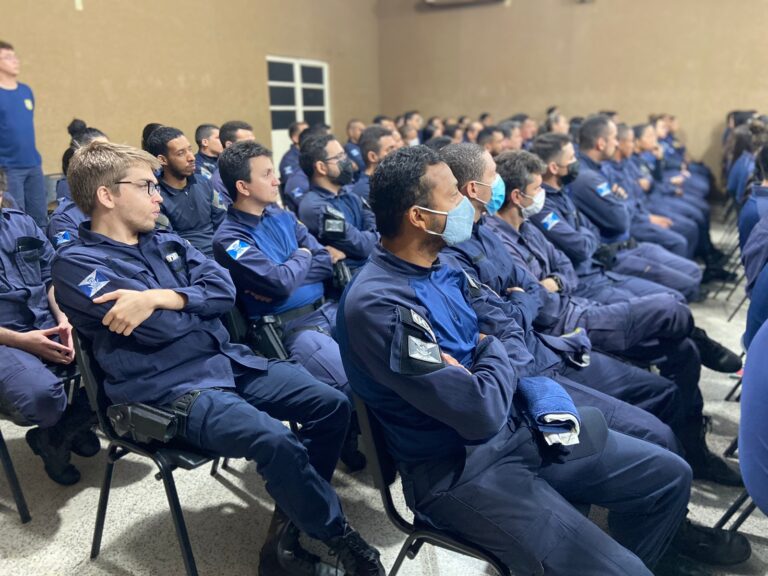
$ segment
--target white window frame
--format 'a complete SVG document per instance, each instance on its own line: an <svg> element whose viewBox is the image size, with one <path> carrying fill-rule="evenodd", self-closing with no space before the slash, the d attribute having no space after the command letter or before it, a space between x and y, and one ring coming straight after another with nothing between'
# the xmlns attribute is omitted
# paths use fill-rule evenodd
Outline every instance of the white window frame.
<svg viewBox="0 0 768 576"><path fill-rule="evenodd" d="M272 81L268 79L268 87L293 87L295 102L294 106L273 106L270 101L269 107L271 124L271 111L295 111L296 121L304 121L304 113L316 111L324 112L325 123L331 126L330 94L329 67L327 63L321 61L268 55L266 58L268 67L269 62L293 64L294 82ZM302 65L318 67L323 70L323 84L303 83L301 77L301 69ZM303 88L322 89L324 96L324 106L303 106Z"/></svg>

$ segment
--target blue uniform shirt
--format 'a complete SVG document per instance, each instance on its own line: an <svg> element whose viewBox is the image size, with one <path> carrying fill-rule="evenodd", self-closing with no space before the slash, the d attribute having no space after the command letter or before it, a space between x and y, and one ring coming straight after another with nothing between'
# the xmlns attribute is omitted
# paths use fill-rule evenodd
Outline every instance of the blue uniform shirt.
<svg viewBox="0 0 768 576"><path fill-rule="evenodd" d="M747 284L745 289L747 294L751 293L758 275L768 261L768 215L759 220L750 233L742 251L742 260L747 281Z"/></svg>
<svg viewBox="0 0 768 576"><path fill-rule="evenodd" d="M284 182L283 195L286 207L298 214L300 204L304 196L310 190L310 183L308 178L302 170L295 170Z"/></svg>
<svg viewBox="0 0 768 576"><path fill-rule="evenodd" d="M726 189L739 204L742 204L749 180L754 173L755 169L755 154L746 150L733 164L728 174Z"/></svg>
<svg viewBox="0 0 768 576"><path fill-rule="evenodd" d="M75 327L92 342L94 358L106 374L105 389L113 403L138 402L167 405L188 391L215 387L234 388L234 378L248 369L267 370L267 360L256 356L245 346L230 343L228 334L220 319L234 304L235 290L228 272L176 234L158 231L140 235L138 245L129 245L114 241L90 230L90 222L80 226L80 239L63 247L55 256L52 271L57 300ZM94 304L92 299L119 289L137 290L170 289L186 297L188 302L182 311L157 310L128 336L113 333L102 325L102 319L114 303Z"/></svg>
<svg viewBox="0 0 768 576"><path fill-rule="evenodd" d="M218 193L218 200L223 208L225 208L232 204L233 201L223 182L219 171L218 166L211 176L210 181L215 192Z"/></svg>
<svg viewBox="0 0 768 576"><path fill-rule="evenodd" d="M256 318L268 314L278 314L316 302L322 298L324 290L323 280L331 277L333 272L330 254L292 214L272 204L266 208L262 216L253 215L230 207L226 218L214 236L213 247L215 260L229 270L238 292L238 300L249 318ZM270 303L259 301L247 294L246 290L273 299ZM310 249L310 254L299 248Z"/></svg>
<svg viewBox="0 0 768 576"><path fill-rule="evenodd" d="M34 118L35 100L32 90L25 84L19 82L17 88L12 90L0 88L0 166L15 168L27 168L39 166L41 162L41 157L36 148L34 126Z"/></svg>
<svg viewBox="0 0 768 576"><path fill-rule="evenodd" d="M314 185L303 198L299 210L299 219L306 225L310 232L324 244L332 246L344 252L347 256L347 262L350 268L358 267L366 260L378 241L374 214L361 198L349 192L347 188L343 188L336 194ZM326 239L322 233L323 219L329 207L343 214L345 221L343 238Z"/></svg>
<svg viewBox="0 0 768 576"><path fill-rule="evenodd" d="M579 175L570 187L570 192L575 204L582 213L598 227L603 242L608 243L626 241L629 237L630 216L626 201L613 194L612 185L602 170L602 166L585 155L581 155Z"/></svg>
<svg viewBox="0 0 768 576"><path fill-rule="evenodd" d="M195 173L210 179L212 175L217 169L217 158L198 152L195 156Z"/></svg>
<svg viewBox="0 0 768 576"><path fill-rule="evenodd" d="M78 238L78 229L81 223L90 220L71 199L60 198L56 209L51 216L47 229L47 235L50 241L56 249Z"/></svg>
<svg viewBox="0 0 768 576"><path fill-rule="evenodd" d="M356 164L357 168L355 175L356 180L365 168L365 164L364 160L362 156L361 150L358 144L354 143L350 139L344 146L345 151L348 157Z"/></svg>
<svg viewBox="0 0 768 576"><path fill-rule="evenodd" d="M752 230L759 220L768 213L768 187L764 187L756 184L752 187L750 195L740 210L738 219L739 239L740 247L743 248L749 238Z"/></svg>
<svg viewBox="0 0 768 576"><path fill-rule="evenodd" d="M296 173L303 172L300 167L299 159L300 157L300 152L298 147L292 144L288 151L284 155L281 160L279 166L280 177L282 182L285 184L290 176Z"/></svg>
<svg viewBox="0 0 768 576"><path fill-rule="evenodd" d="M158 221L158 226L173 231L188 241L207 256L212 257L212 239L215 231L223 220L226 213L218 195L214 190L210 180L193 176L188 177L186 187L180 190L173 188L164 182L161 175L159 181L163 202L160 206L163 216Z"/></svg>
<svg viewBox="0 0 768 576"><path fill-rule="evenodd" d="M20 211L8 208L0 210L0 326L18 332L49 328L57 325L49 309L47 293L51 283L51 264L54 254L53 249L43 233L31 217Z"/></svg>
<svg viewBox="0 0 768 576"><path fill-rule="evenodd" d="M383 427L389 450L398 462L417 462L464 454L465 445L482 442L494 435L517 413L513 403L518 377L517 366L529 364L531 358L523 340L520 327L505 317L499 308L487 304L487 295L458 268L441 263L442 257L429 269L404 262L378 245L365 266L346 290L339 307L337 327L344 367L353 389L364 400ZM442 359L442 352L452 355L462 366L451 366ZM498 316L493 333L484 321ZM488 335L481 340L480 331Z"/></svg>
<svg viewBox="0 0 768 576"><path fill-rule="evenodd" d="M363 171L362 171L357 182L352 186L351 191L354 195L355 194L361 198L367 203L369 201L370 187L370 176Z"/></svg>
<svg viewBox="0 0 768 576"><path fill-rule="evenodd" d="M60 178L56 183L56 189L55 191L57 200L64 198L71 199L71 192L66 178Z"/></svg>

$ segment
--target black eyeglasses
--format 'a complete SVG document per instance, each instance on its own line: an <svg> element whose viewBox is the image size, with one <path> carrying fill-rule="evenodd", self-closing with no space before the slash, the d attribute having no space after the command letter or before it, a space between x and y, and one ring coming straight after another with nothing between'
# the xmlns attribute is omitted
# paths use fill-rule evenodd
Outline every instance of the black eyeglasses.
<svg viewBox="0 0 768 576"><path fill-rule="evenodd" d="M131 184L140 188L144 188L148 196L152 197L153 196L160 193L160 187L158 183L151 181L118 181L114 184Z"/></svg>
<svg viewBox="0 0 768 576"><path fill-rule="evenodd" d="M325 163L328 163L336 161L340 161L346 158L347 158L347 156L346 152L342 152L334 156L330 157L329 157L324 160Z"/></svg>

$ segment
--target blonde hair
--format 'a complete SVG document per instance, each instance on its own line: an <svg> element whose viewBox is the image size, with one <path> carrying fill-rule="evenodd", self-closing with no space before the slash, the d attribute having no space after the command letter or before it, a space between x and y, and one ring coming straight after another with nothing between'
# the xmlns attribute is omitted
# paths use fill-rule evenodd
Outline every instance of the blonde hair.
<svg viewBox="0 0 768 576"><path fill-rule="evenodd" d="M85 214L91 215L95 206L97 190L102 186L112 189L118 181L124 178L129 169L137 166L150 168L154 171L160 168L160 164L156 157L134 147L115 143L99 141L94 141L76 150L70 162L67 177L73 200Z"/></svg>

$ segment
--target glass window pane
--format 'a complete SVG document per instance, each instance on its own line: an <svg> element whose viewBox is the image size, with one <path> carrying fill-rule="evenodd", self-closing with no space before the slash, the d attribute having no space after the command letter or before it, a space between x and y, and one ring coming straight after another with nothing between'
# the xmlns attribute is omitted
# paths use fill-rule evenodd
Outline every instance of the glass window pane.
<svg viewBox="0 0 768 576"><path fill-rule="evenodd" d="M291 106L295 105L295 90L291 87L285 87L269 86L270 106Z"/></svg>
<svg viewBox="0 0 768 576"><path fill-rule="evenodd" d="M305 88L302 90L303 98L303 106L325 106L324 97L324 90L320 89L309 89Z"/></svg>
<svg viewBox="0 0 768 576"><path fill-rule="evenodd" d="M323 84L323 68L314 66L302 66L301 69L302 82L305 83L319 84Z"/></svg>
<svg viewBox="0 0 768 576"><path fill-rule="evenodd" d="M287 129L290 125L290 124L296 120L296 111L272 111L271 116L272 130L276 130Z"/></svg>
<svg viewBox="0 0 768 576"><path fill-rule="evenodd" d="M271 81L277 81L294 82L294 75L293 64L288 63L268 61L268 79Z"/></svg>
<svg viewBox="0 0 768 576"><path fill-rule="evenodd" d="M304 111L304 121L308 123L311 126L317 124L325 124L325 111Z"/></svg>

